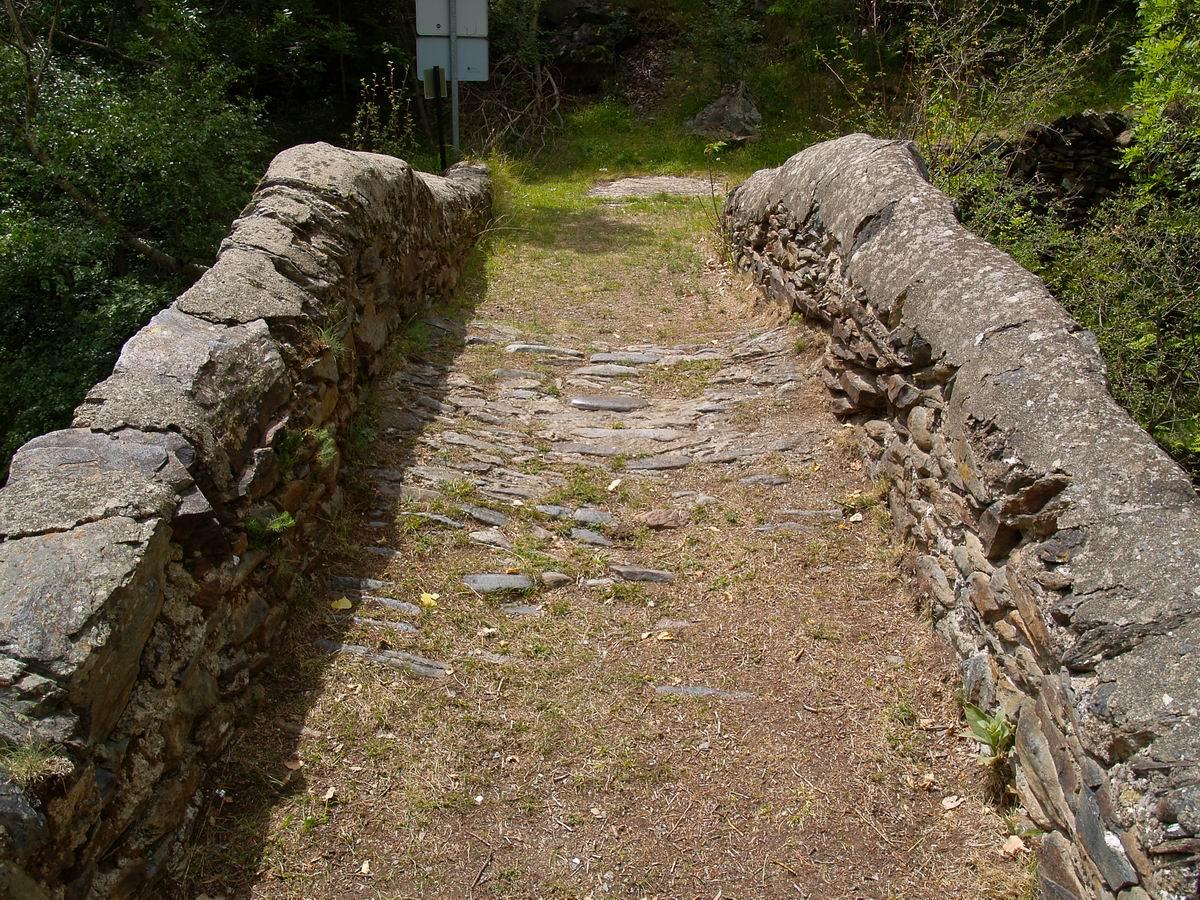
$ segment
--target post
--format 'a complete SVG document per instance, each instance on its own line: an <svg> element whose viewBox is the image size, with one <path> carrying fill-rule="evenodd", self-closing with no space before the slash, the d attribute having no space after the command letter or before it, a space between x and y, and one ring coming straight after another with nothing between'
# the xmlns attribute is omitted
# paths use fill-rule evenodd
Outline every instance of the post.
<svg viewBox="0 0 1200 900"><path fill-rule="evenodd" d="M459 148L459 93L457 47L457 17L456 0L448 0L449 30L449 58L451 97L451 144L457 152Z"/></svg>
<svg viewBox="0 0 1200 900"><path fill-rule="evenodd" d="M448 168L443 119L443 105L445 92L444 87L445 83L443 70L438 66L433 68L435 104L441 169L443 173Z"/></svg>

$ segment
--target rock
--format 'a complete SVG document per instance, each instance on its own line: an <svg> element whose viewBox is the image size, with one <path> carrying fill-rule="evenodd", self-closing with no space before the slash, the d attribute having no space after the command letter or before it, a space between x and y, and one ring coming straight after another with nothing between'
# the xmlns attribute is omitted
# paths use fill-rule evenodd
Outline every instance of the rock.
<svg viewBox="0 0 1200 900"><path fill-rule="evenodd" d="M604 525L611 524L615 521L615 517L610 513L606 511L592 507L582 507L574 511L573 517L576 521L593 525Z"/></svg>
<svg viewBox="0 0 1200 900"><path fill-rule="evenodd" d="M570 398L569 405L577 409L592 411L602 411L625 412L641 409L649 405L647 400L639 396L631 395L583 395Z"/></svg>
<svg viewBox="0 0 1200 900"><path fill-rule="evenodd" d="M571 375L613 378L636 376L639 372L638 368L615 364L598 364L581 367L572 371Z"/></svg>
<svg viewBox="0 0 1200 900"><path fill-rule="evenodd" d="M314 642L319 648L337 654L358 656L376 663L403 670L420 677L431 678L441 678L450 674L450 669L446 664L413 654L395 650L373 650L364 646L319 639Z"/></svg>
<svg viewBox="0 0 1200 900"><path fill-rule="evenodd" d="M612 542L602 535L589 529L579 528L573 528L571 531L571 538L583 544L591 546L607 547L612 546Z"/></svg>
<svg viewBox="0 0 1200 900"><path fill-rule="evenodd" d="M503 591L524 591L532 589L534 585L533 581L525 575L495 574L474 574L464 576L463 583L469 588L481 594L485 594Z"/></svg>
<svg viewBox="0 0 1200 900"><path fill-rule="evenodd" d="M483 507L471 505L462 505L459 508L463 513L480 522L497 528L502 527L509 521L509 517L503 513Z"/></svg>
<svg viewBox="0 0 1200 900"><path fill-rule="evenodd" d="M624 453L624 449L614 446L572 442L560 442L552 445L552 449L555 453L577 455L587 455L603 457L615 457Z"/></svg>
<svg viewBox="0 0 1200 900"><path fill-rule="evenodd" d="M510 603L501 605L501 611L506 615L515 618L538 616L542 614L544 608L539 604L535 605Z"/></svg>
<svg viewBox="0 0 1200 900"><path fill-rule="evenodd" d="M692 463L692 458L683 454L663 454L658 456L646 457L628 461L624 467L629 470L648 470L646 471L676 469L686 467Z"/></svg>
<svg viewBox="0 0 1200 900"><path fill-rule="evenodd" d="M652 569L629 565L610 565L609 567L612 572L625 581L635 581L659 583L666 583L671 582L676 578L673 572Z"/></svg>
<svg viewBox="0 0 1200 900"><path fill-rule="evenodd" d="M661 442L669 442L681 439L687 436L686 432L670 428L636 428L616 429L594 428L581 428L574 431L577 435L591 439L634 440L651 440Z"/></svg>
<svg viewBox="0 0 1200 900"><path fill-rule="evenodd" d="M587 196L610 200L619 199L651 198L663 195L683 197L707 197L713 194L723 198L725 191L724 185L719 182L710 183L707 179L676 176L637 176L593 184Z"/></svg>
<svg viewBox="0 0 1200 900"><path fill-rule="evenodd" d="M330 586L336 590L356 592L369 592L394 589L395 585L389 582L367 577L336 576L330 579Z"/></svg>
<svg viewBox="0 0 1200 900"><path fill-rule="evenodd" d="M512 543L502 532L496 529L485 529L487 530L473 531L469 533L469 539L477 543L484 545L506 550L512 550Z"/></svg>
<svg viewBox="0 0 1200 900"><path fill-rule="evenodd" d="M570 508L551 504L544 504L535 506L536 511L555 519L563 519L573 517L573 512Z"/></svg>
<svg viewBox="0 0 1200 900"><path fill-rule="evenodd" d="M648 511L637 516L635 521L652 529L669 529L681 527L687 524L689 517L688 512L681 509L661 508Z"/></svg>
<svg viewBox="0 0 1200 900"><path fill-rule="evenodd" d="M721 97L710 104L688 122L688 130L697 135L716 140L738 142L757 139L763 118L755 105L745 82L740 82L733 86L726 88Z"/></svg>
<svg viewBox="0 0 1200 900"><path fill-rule="evenodd" d="M463 523L440 514L413 511L411 512L404 512L400 515L434 523L453 530L461 530L467 526Z"/></svg>
<svg viewBox="0 0 1200 900"><path fill-rule="evenodd" d="M770 474L756 474L739 479L739 483L744 485L775 486L779 486L788 483L788 479L781 476Z"/></svg>
<svg viewBox="0 0 1200 900"><path fill-rule="evenodd" d="M351 621L358 626L366 628L374 628L391 631L406 635L418 633L418 629L414 626L408 623L390 621L358 616L352 616Z"/></svg>
<svg viewBox="0 0 1200 900"><path fill-rule="evenodd" d="M591 354L590 363L611 363L631 365L643 365L655 363L662 358L660 354L646 352L625 351L605 352Z"/></svg>
<svg viewBox="0 0 1200 900"><path fill-rule="evenodd" d="M512 354L521 353L541 354L568 358L581 359L585 356L582 352L568 348L542 344L520 343L511 343L505 347L505 352Z"/></svg>
<svg viewBox="0 0 1200 900"><path fill-rule="evenodd" d="M551 589L564 586L573 583L574 579L563 573L552 571L547 571L542 573L541 578L544 586Z"/></svg>

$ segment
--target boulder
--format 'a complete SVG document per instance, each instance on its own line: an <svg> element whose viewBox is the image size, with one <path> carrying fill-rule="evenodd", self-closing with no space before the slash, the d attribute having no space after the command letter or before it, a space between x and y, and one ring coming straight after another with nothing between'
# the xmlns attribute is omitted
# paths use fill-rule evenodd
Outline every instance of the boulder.
<svg viewBox="0 0 1200 900"><path fill-rule="evenodd" d="M744 81L725 89L721 97L710 104L688 122L688 128L691 133L716 140L737 142L757 140L762 122L762 117L755 104Z"/></svg>

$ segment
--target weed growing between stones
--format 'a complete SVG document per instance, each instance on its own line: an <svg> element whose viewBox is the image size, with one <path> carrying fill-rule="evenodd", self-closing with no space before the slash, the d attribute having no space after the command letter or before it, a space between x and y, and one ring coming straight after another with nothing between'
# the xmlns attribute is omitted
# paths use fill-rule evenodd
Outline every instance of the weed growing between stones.
<svg viewBox="0 0 1200 900"><path fill-rule="evenodd" d="M12 781L23 788L30 789L47 780L64 776L73 771L73 763L57 747L39 743L0 743L0 767Z"/></svg>

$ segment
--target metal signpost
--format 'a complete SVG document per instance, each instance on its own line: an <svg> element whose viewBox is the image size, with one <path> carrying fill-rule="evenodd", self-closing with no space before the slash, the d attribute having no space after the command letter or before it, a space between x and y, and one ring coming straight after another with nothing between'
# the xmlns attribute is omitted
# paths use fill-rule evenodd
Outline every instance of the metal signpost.
<svg viewBox="0 0 1200 900"><path fill-rule="evenodd" d="M416 0L417 70L425 81L435 68L449 74L451 109L451 145L457 149L459 145L459 81L486 81L488 76L487 0Z"/></svg>

